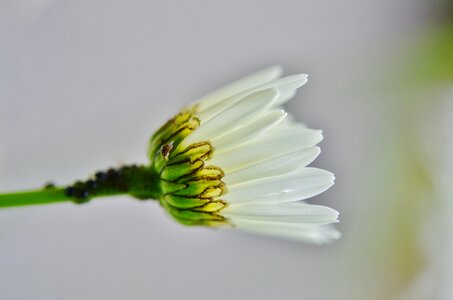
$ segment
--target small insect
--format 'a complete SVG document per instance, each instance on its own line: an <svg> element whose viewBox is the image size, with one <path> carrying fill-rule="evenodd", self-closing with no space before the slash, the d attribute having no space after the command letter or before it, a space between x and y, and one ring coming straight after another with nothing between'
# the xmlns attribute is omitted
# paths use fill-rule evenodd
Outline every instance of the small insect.
<svg viewBox="0 0 453 300"><path fill-rule="evenodd" d="M161 150L161 152L164 158L165 159L167 160L169 156L171 151L173 148L173 142L172 142L162 145Z"/></svg>
<svg viewBox="0 0 453 300"><path fill-rule="evenodd" d="M102 171L99 171L95 173L95 178L97 181L101 181L105 179L107 176L107 174L106 173Z"/></svg>
<svg viewBox="0 0 453 300"><path fill-rule="evenodd" d="M44 186L45 189L51 189L55 188L55 183L53 182L47 182Z"/></svg>

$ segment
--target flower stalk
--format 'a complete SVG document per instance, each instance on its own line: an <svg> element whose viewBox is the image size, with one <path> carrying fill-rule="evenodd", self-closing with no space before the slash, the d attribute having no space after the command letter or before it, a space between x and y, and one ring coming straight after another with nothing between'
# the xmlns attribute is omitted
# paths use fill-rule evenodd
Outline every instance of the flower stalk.
<svg viewBox="0 0 453 300"><path fill-rule="evenodd" d="M46 204L63 202L68 201L72 201L73 199L65 195L65 187L46 187L46 188L35 190L17 192L2 194L0 194L0 207L4 208L5 207L26 206L31 205Z"/></svg>
<svg viewBox="0 0 453 300"><path fill-rule="evenodd" d="M150 199L157 199L160 193L158 183L158 178L151 168L144 166L131 165L115 169L111 168L106 171L99 171L84 181L78 181L71 185L57 187L50 184L41 189L0 194L0 208L7 207L23 206L45 204L64 202L72 202L78 204L82 204L87 202L94 198L127 194L141 200Z"/></svg>

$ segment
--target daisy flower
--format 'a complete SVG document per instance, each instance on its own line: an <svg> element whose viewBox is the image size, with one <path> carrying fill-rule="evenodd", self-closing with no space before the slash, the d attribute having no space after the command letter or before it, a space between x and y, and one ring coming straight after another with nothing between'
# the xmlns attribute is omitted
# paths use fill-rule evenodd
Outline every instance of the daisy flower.
<svg viewBox="0 0 453 300"><path fill-rule="evenodd" d="M334 184L334 175L327 171L307 166L319 155L320 149L316 146L323 138L321 131L310 129L298 122L284 111L282 105L294 97L297 89L307 82L307 75L301 74L281 78L281 67L273 67L254 74L226 86L202 98L183 110L158 130L150 140L149 155L153 172L158 179L159 201L174 219L184 224L234 228L255 233L273 235L316 243L325 243L340 238L340 233L330 224L338 222L338 212L328 207L309 204L302 201L321 193Z"/></svg>
<svg viewBox="0 0 453 300"><path fill-rule="evenodd" d="M51 184L39 190L0 194L0 207L6 207L70 201L81 204L98 197L127 194L139 199L156 199L173 218L182 224L234 228L255 233L272 235L317 243L327 243L340 237L339 232L330 224L338 222L338 213L333 209L323 206L309 204L302 201L321 193L333 185L334 177L330 172L307 166L321 153L317 145L322 139L321 131L308 128L287 114L282 107L307 80L307 75L303 74L280 78L281 71L280 67L274 67L249 76L209 94L183 110L159 129L150 139L148 154L151 163L142 166L130 165L98 172L85 181L78 181L69 186L58 187Z"/></svg>

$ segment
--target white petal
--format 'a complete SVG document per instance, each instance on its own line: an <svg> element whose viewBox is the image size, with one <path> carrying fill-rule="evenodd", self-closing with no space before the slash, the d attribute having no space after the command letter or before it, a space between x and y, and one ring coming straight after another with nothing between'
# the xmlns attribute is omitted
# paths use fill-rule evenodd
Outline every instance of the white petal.
<svg viewBox="0 0 453 300"><path fill-rule="evenodd" d="M313 205L300 202L293 202L291 203L282 203L273 205L263 204L245 204L231 205L222 210L222 215L233 221L238 220L244 220L270 222L307 224L329 224L338 222L338 212L326 206Z"/></svg>
<svg viewBox="0 0 453 300"><path fill-rule="evenodd" d="M212 143L216 150L221 151L252 140L261 136L279 123L285 118L286 114L283 110L274 110L267 112L258 118L249 123L239 127L222 136L213 138Z"/></svg>
<svg viewBox="0 0 453 300"><path fill-rule="evenodd" d="M305 149L314 146L322 140L322 132L319 130L315 130L303 128L288 128L286 129L273 129L260 138L252 141L224 151L217 151L210 162L211 164L219 166L226 172L232 172L254 164L258 162L267 160L293 152L301 149Z"/></svg>
<svg viewBox="0 0 453 300"><path fill-rule="evenodd" d="M307 125L301 122L297 121L294 115L288 112L287 113L287 117L279 124L279 128L283 129L284 128L294 128L295 126L301 128L308 128Z"/></svg>
<svg viewBox="0 0 453 300"><path fill-rule="evenodd" d="M279 95L277 90L273 89L267 89L249 95L239 102L216 116L207 122L203 124L192 133L183 141L183 145L187 146L193 143L203 141L208 141L221 136L240 126L245 124L253 119L258 117L262 113L269 109Z"/></svg>
<svg viewBox="0 0 453 300"><path fill-rule="evenodd" d="M274 88L278 88L282 96L278 99L274 105L278 106L282 105L291 99L294 95L296 90L300 87L306 84L308 80L308 74L297 74L295 75L288 76L262 86L259 88L264 88L268 85L272 85Z"/></svg>
<svg viewBox="0 0 453 300"><path fill-rule="evenodd" d="M197 103L202 111L206 108L244 91L264 84L274 80L280 77L283 69L279 66L274 66L269 68L262 70L251 75L245 77L227 85L213 92L198 100Z"/></svg>
<svg viewBox="0 0 453 300"><path fill-rule="evenodd" d="M202 123L207 121L223 111L227 109L238 102L243 98L253 93L271 88L277 89L281 96L274 104L275 107L282 104L290 99L295 90L307 82L307 74L298 74L285 77L260 86L256 87L233 96L217 102L216 104L212 105L205 109L200 108L198 113Z"/></svg>
<svg viewBox="0 0 453 300"><path fill-rule="evenodd" d="M303 200L319 194L328 189L334 182L334 177L332 173L321 169L305 167L285 175L266 178L228 186L228 192L224 197L226 201L233 204L254 202L255 203L268 203L266 204Z"/></svg>
<svg viewBox="0 0 453 300"><path fill-rule="evenodd" d="M320 153L320 148L316 146L300 150L287 154L256 163L252 165L236 171L226 174L223 180L227 185L231 185L258 179L263 178L283 175L302 167L306 166L312 162Z"/></svg>
<svg viewBox="0 0 453 300"><path fill-rule="evenodd" d="M292 99L295 95L296 94L296 90L291 90L291 91L284 93L281 94L274 105L275 106L281 105L287 102Z"/></svg>
<svg viewBox="0 0 453 300"><path fill-rule="evenodd" d="M243 220L237 220L234 224L238 229L254 233L287 238L298 241L302 241L320 244L324 244L329 243L340 238L341 234L331 225L326 225L318 226L314 225L310 226L299 225L291 223L274 223Z"/></svg>

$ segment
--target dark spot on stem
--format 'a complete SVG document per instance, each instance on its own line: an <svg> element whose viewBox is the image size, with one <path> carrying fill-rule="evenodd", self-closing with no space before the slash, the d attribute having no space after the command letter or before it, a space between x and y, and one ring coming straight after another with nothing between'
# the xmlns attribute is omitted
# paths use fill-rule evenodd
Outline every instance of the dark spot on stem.
<svg viewBox="0 0 453 300"><path fill-rule="evenodd" d="M71 197L75 196L75 189L71 186L70 186L66 188L64 192L64 193L67 197Z"/></svg>
<svg viewBox="0 0 453 300"><path fill-rule="evenodd" d="M44 189L51 189L55 188L55 184L52 182L48 182L44 185Z"/></svg>
<svg viewBox="0 0 453 300"><path fill-rule="evenodd" d="M101 181L105 179L106 179L107 175L105 172L101 171L97 172L95 175L95 179L99 181Z"/></svg>

